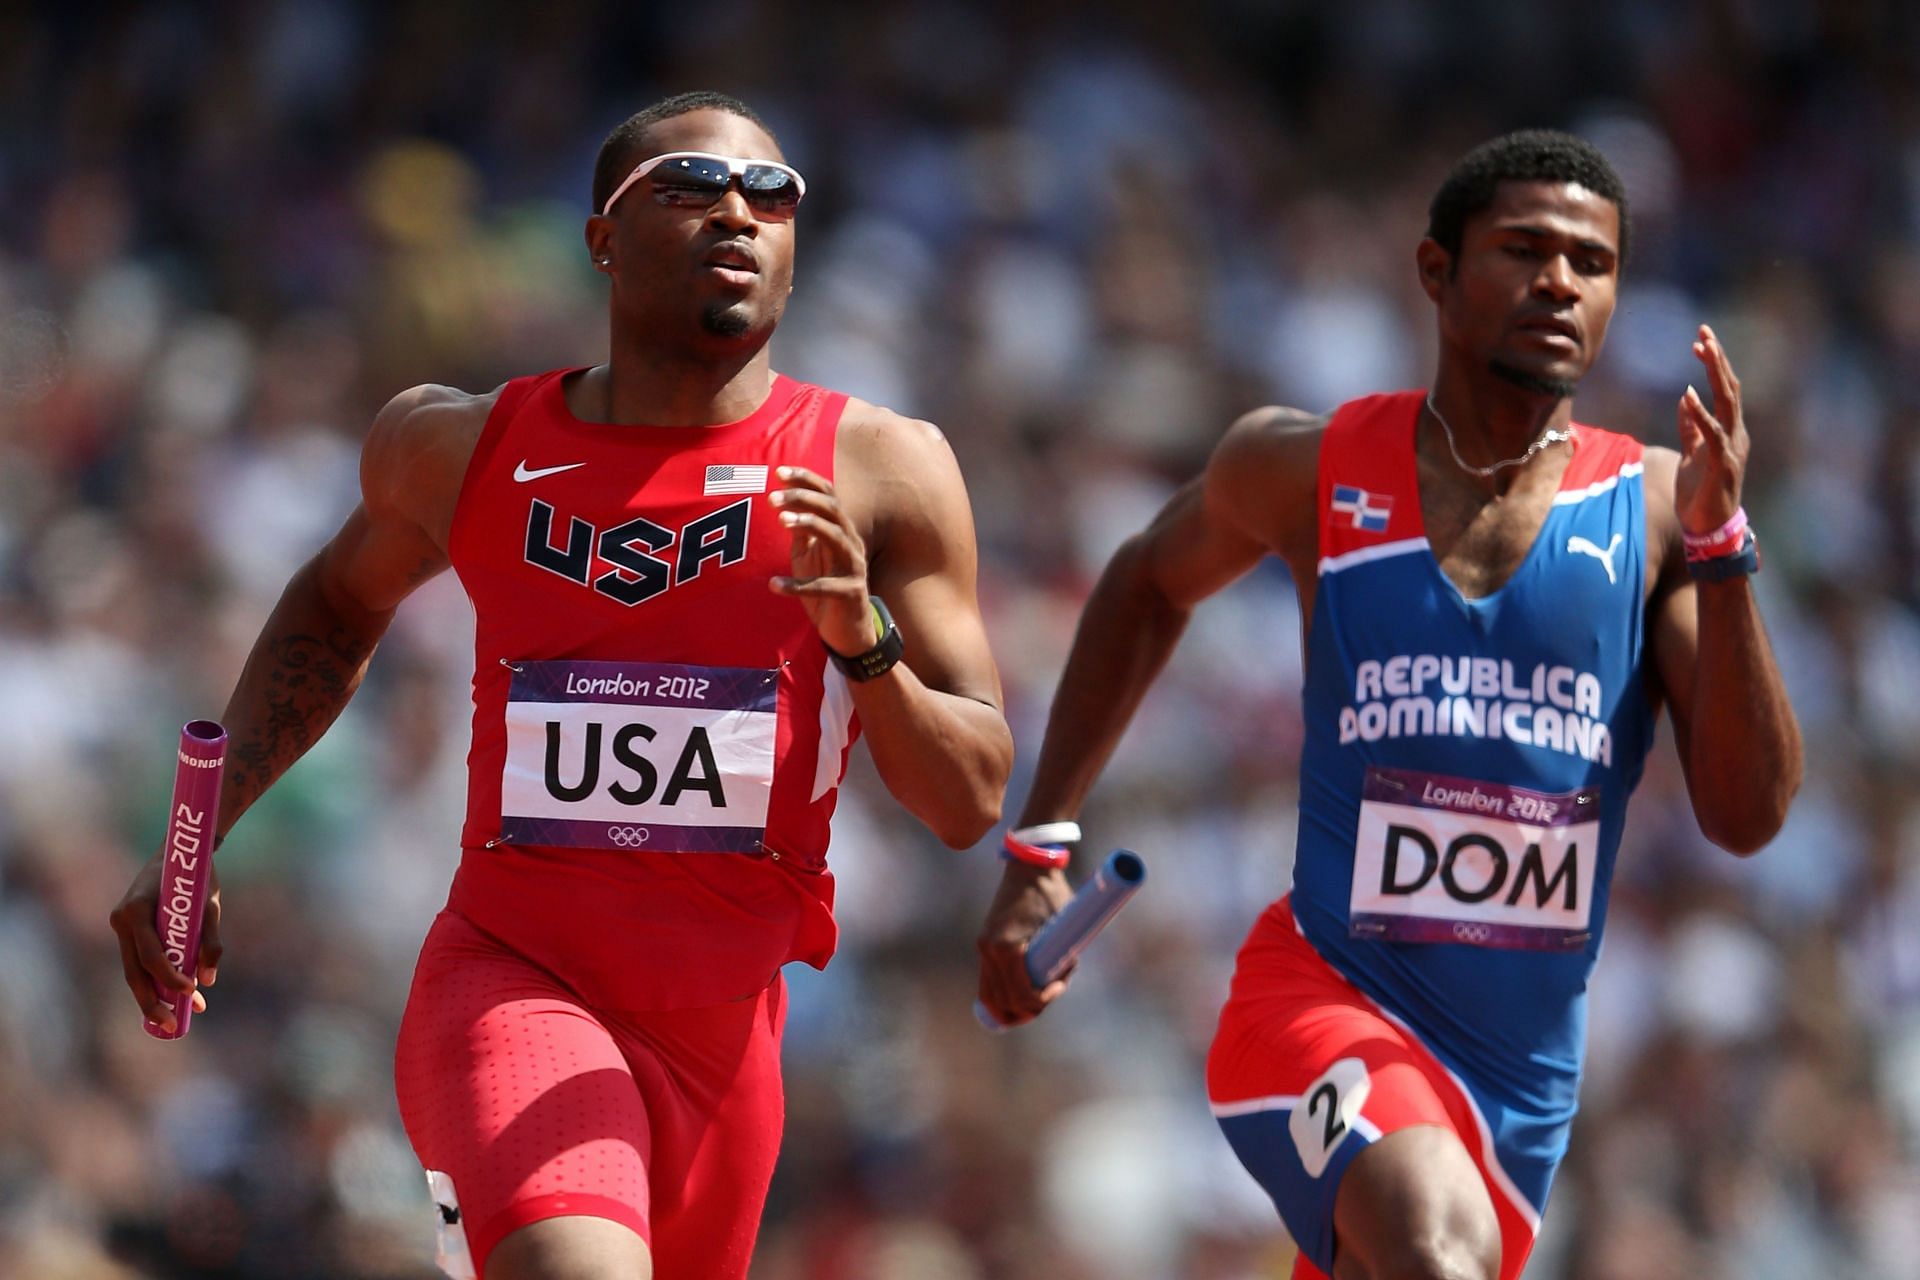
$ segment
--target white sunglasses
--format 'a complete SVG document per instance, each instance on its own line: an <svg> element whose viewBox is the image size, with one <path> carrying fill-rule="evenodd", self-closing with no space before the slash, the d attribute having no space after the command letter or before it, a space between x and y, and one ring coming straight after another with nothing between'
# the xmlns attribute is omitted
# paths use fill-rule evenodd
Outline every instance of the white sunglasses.
<svg viewBox="0 0 1920 1280"><path fill-rule="evenodd" d="M775 161L730 157L701 152L686 151L661 154L639 163L607 199L601 211L604 216L635 182L652 173L655 199L662 204L685 207L707 207L719 200L737 176L746 202L756 213L780 216L790 215L805 194L805 182L796 169Z"/></svg>

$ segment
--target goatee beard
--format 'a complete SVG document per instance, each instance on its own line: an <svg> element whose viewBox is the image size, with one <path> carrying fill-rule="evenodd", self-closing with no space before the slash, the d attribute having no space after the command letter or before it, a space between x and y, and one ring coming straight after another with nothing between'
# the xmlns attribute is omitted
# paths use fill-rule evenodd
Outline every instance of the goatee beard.
<svg viewBox="0 0 1920 1280"><path fill-rule="evenodd" d="M1489 368L1495 375L1528 392L1557 399L1566 399L1573 395L1577 387L1577 379L1549 378L1495 360L1490 362Z"/></svg>
<svg viewBox="0 0 1920 1280"><path fill-rule="evenodd" d="M724 338L738 338L746 335L751 327L751 319L743 304L716 304L702 311L701 322L709 334Z"/></svg>

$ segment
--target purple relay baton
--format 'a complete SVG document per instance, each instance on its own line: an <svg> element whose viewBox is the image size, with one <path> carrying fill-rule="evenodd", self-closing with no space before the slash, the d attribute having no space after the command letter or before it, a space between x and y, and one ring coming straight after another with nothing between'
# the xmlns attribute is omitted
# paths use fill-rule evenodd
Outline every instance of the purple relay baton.
<svg viewBox="0 0 1920 1280"><path fill-rule="evenodd" d="M203 915L210 887L213 840L228 739L223 726L211 720L194 720L183 726L178 752L176 776L168 818L156 927L168 960L189 977L195 974ZM149 1019L143 1024L149 1035L163 1039L177 1039L186 1036L192 1012L192 991L160 994L172 1005L176 1030L169 1032Z"/></svg>
<svg viewBox="0 0 1920 1280"><path fill-rule="evenodd" d="M1025 957L1027 973L1036 990L1045 987L1066 972L1081 953L1141 887L1147 875L1143 858L1130 850L1115 849L1089 879L1075 892L1073 898L1031 938ZM984 1027L996 1031L1005 1029L983 1003L975 1001L975 1015Z"/></svg>

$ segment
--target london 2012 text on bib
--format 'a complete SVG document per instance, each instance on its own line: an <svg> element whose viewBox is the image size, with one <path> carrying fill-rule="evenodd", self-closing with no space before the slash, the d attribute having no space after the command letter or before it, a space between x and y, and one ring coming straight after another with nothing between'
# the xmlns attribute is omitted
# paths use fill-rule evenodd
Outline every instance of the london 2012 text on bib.
<svg viewBox="0 0 1920 1280"><path fill-rule="evenodd" d="M1587 942L1599 843L1600 792L1596 787L1556 795L1491 782L1371 766L1365 779L1356 842L1350 902L1350 928L1354 936L1399 942L1453 942L1513 949L1569 949Z"/></svg>

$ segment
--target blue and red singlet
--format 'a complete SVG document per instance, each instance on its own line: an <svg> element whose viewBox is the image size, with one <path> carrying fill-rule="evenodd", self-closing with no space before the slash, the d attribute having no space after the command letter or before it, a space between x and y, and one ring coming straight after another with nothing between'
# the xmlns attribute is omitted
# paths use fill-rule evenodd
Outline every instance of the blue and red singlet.
<svg viewBox="0 0 1920 1280"><path fill-rule="evenodd" d="M1570 462L1533 546L1509 581L1487 597L1467 599L1443 573L1424 535L1414 445L1422 394L1398 393L1349 402L1329 420L1319 453L1319 568L1308 641L1299 836L1292 893L1263 915L1244 947L1208 1069L1212 1105L1237 1152L1274 1197L1306 1260L1331 1273L1333 1196L1346 1165L1368 1142L1410 1123L1452 1126L1482 1169L1503 1227L1506 1277L1518 1276L1567 1141L1584 1051L1585 989L1601 943L1613 860L1656 723L1643 668L1646 534L1641 445L1626 436L1576 424Z"/></svg>

